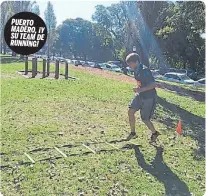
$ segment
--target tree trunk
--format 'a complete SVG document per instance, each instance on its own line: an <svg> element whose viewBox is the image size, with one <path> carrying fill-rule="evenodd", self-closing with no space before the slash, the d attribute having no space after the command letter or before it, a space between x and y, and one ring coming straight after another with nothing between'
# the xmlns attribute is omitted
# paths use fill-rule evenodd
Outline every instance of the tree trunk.
<svg viewBox="0 0 206 196"><path fill-rule="evenodd" d="M183 65L183 69L186 69L186 61Z"/></svg>
<svg viewBox="0 0 206 196"><path fill-rule="evenodd" d="M3 31L1 33L1 38L0 51L1 55L3 52L3 41L4 43Z"/></svg>
<svg viewBox="0 0 206 196"><path fill-rule="evenodd" d="M142 47L140 44L140 52L139 56L140 54L140 59L143 64L148 67L149 67L149 58L147 54L144 53L146 52L144 52Z"/></svg>
<svg viewBox="0 0 206 196"><path fill-rule="evenodd" d="M20 55L20 59L24 59L24 56L22 55Z"/></svg>
<svg viewBox="0 0 206 196"><path fill-rule="evenodd" d="M0 52L2 55L3 52L2 43L1 41L0 48Z"/></svg>
<svg viewBox="0 0 206 196"><path fill-rule="evenodd" d="M48 34L47 47L47 56L49 59L50 51L50 30Z"/></svg>
<svg viewBox="0 0 206 196"><path fill-rule="evenodd" d="M6 54L6 44L4 39L3 44L3 54Z"/></svg>

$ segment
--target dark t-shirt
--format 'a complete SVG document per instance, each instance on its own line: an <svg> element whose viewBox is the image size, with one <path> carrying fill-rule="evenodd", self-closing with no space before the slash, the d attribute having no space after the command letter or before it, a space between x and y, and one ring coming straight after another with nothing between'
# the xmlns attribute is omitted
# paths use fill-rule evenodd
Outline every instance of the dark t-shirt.
<svg viewBox="0 0 206 196"><path fill-rule="evenodd" d="M141 64L140 64L137 69L136 71L135 69L134 75L137 82L137 86L138 85L141 87L145 87L155 82L155 80L150 70L146 67L145 67ZM156 90L154 89L153 89L146 91L142 92L139 94L141 98L146 99L150 98L154 98L156 95Z"/></svg>

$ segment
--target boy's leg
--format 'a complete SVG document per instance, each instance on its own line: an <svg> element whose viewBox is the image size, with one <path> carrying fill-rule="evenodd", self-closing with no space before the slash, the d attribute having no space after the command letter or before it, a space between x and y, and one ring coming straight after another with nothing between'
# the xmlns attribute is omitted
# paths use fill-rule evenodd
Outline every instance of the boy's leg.
<svg viewBox="0 0 206 196"><path fill-rule="evenodd" d="M141 102L139 95L136 95L132 101L131 102L129 106L128 114L130 127L131 132L129 136L128 135L127 140L131 139L132 137L136 136L135 125L135 116L136 110L137 112L140 108Z"/></svg>
<svg viewBox="0 0 206 196"><path fill-rule="evenodd" d="M143 121L148 128L150 131L151 129L152 134L151 138L151 142L154 142L158 136L159 134L154 127L154 126L150 119L151 119L151 118L154 113L155 108L156 104L156 99L154 98L150 99L143 100L143 105L140 111L142 121Z"/></svg>
<svg viewBox="0 0 206 196"><path fill-rule="evenodd" d="M143 120L143 121L148 128L150 130L151 130L152 133L156 133L156 131L152 122L150 121L152 120Z"/></svg>
<svg viewBox="0 0 206 196"><path fill-rule="evenodd" d="M131 133L135 133L135 112L137 111L131 108L129 108L128 113L130 127Z"/></svg>

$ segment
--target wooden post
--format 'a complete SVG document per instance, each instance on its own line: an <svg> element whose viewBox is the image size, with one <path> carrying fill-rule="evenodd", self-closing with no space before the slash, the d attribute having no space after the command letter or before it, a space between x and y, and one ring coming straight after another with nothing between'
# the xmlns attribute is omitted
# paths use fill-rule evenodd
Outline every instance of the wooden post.
<svg viewBox="0 0 206 196"><path fill-rule="evenodd" d="M37 74L37 69L38 71L37 65L37 61L38 63L36 56L35 59L35 77Z"/></svg>
<svg viewBox="0 0 206 196"><path fill-rule="evenodd" d="M36 78L35 77L37 74L37 59L36 58L32 58L32 78Z"/></svg>
<svg viewBox="0 0 206 196"><path fill-rule="evenodd" d="M28 73L28 56L26 56L25 59L25 75L29 74Z"/></svg>
<svg viewBox="0 0 206 196"><path fill-rule="evenodd" d="M43 59L43 69L42 78L45 78L46 72L46 59Z"/></svg>
<svg viewBox="0 0 206 196"><path fill-rule="evenodd" d="M47 59L47 76L49 76L50 72L50 61L48 57Z"/></svg>
<svg viewBox="0 0 206 196"><path fill-rule="evenodd" d="M59 77L59 62L60 61L56 60L55 67L55 79L58 79Z"/></svg>
<svg viewBox="0 0 206 196"><path fill-rule="evenodd" d="M66 60L65 65L65 79L68 79L68 62Z"/></svg>

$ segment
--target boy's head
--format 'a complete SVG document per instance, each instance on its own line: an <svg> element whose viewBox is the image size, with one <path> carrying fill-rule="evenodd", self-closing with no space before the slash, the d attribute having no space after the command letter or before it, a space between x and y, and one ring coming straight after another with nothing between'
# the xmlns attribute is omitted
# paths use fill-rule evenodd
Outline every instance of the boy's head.
<svg viewBox="0 0 206 196"><path fill-rule="evenodd" d="M130 53L126 58L126 62L132 70L135 70L138 65L139 65L140 61L139 55L136 53Z"/></svg>

